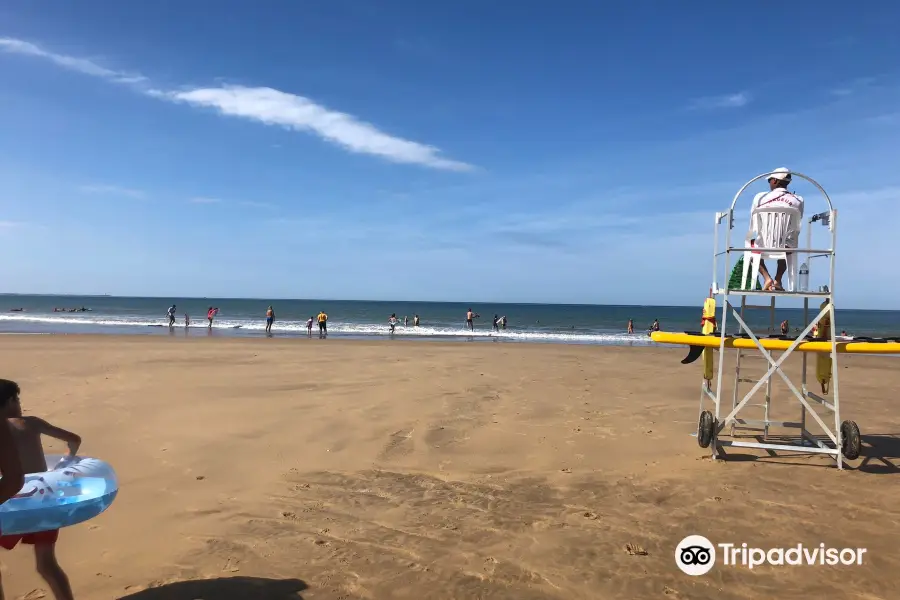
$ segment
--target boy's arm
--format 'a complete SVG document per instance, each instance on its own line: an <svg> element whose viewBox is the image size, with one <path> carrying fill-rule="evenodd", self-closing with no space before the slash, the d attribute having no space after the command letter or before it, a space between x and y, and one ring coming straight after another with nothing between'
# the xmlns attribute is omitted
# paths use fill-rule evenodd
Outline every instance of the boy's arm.
<svg viewBox="0 0 900 600"><path fill-rule="evenodd" d="M37 431L41 434L66 442L68 446L70 456L76 455L82 441L80 436L67 430L54 426L47 422L39 418L35 418L34 422Z"/></svg>
<svg viewBox="0 0 900 600"><path fill-rule="evenodd" d="M0 480L0 504L10 499L20 491L24 484L24 470L22 466L17 446L5 418L0 423L0 472L2 476Z"/></svg>

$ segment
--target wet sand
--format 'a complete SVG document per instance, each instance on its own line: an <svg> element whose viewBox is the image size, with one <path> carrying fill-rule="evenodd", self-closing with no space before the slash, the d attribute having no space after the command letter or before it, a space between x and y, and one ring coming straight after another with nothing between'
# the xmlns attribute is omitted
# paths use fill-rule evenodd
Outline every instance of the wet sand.
<svg viewBox="0 0 900 600"><path fill-rule="evenodd" d="M711 461L692 436L698 412L700 366L679 364L681 350L512 344L70 336L1 336L2 376L20 382L24 409L83 435L83 453L109 460L120 474L121 494L105 515L61 532L58 552L79 599L177 600L274 598L337 599L499 599L654 598L709 599L799 597L893 599L900 577L896 540L900 527L900 421L896 407L900 362L883 357L845 357L840 367L844 418L857 420L863 434L863 456L840 473L827 458L733 450L729 461ZM684 536L693 534L765 548L796 545L868 548L863 566L716 568L706 576L690 578L676 568L673 549ZM34 570L30 549L21 546L1 557L7 598L51 598ZM773 417L796 418L799 411L777 384Z"/></svg>

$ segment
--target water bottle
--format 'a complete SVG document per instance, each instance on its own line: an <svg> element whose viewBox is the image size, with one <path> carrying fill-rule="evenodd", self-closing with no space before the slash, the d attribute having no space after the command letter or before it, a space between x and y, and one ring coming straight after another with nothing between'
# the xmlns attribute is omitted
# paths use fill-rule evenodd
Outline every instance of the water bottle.
<svg viewBox="0 0 900 600"><path fill-rule="evenodd" d="M808 263L804 262L800 265L799 272L798 283L799 291L803 292L807 292L809 289L809 268Z"/></svg>

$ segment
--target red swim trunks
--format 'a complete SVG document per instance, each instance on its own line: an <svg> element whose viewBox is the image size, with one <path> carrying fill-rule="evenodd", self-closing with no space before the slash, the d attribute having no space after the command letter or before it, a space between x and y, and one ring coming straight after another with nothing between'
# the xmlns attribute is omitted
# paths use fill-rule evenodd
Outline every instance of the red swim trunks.
<svg viewBox="0 0 900 600"><path fill-rule="evenodd" d="M47 545L54 544L58 539L59 529L55 530L19 535L4 535L0 536L0 546L8 550L12 550L20 541L24 544L37 545Z"/></svg>

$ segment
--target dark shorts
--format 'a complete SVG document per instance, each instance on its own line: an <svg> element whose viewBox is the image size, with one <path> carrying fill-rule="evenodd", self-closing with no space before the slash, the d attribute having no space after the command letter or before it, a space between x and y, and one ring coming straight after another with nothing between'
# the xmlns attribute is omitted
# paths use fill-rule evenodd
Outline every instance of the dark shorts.
<svg viewBox="0 0 900 600"><path fill-rule="evenodd" d="M267 324L272 324L274 319L273 317L267 317L266 320Z"/></svg>
<svg viewBox="0 0 900 600"><path fill-rule="evenodd" d="M20 535L8 535L0 536L0 546L8 550L12 550L20 541L24 544L37 545L50 545L55 544L58 539L58 530L47 531Z"/></svg>
<svg viewBox="0 0 900 600"><path fill-rule="evenodd" d="M327 323L325 322L319 322L319 329L322 330L326 330L327 328Z"/></svg>

